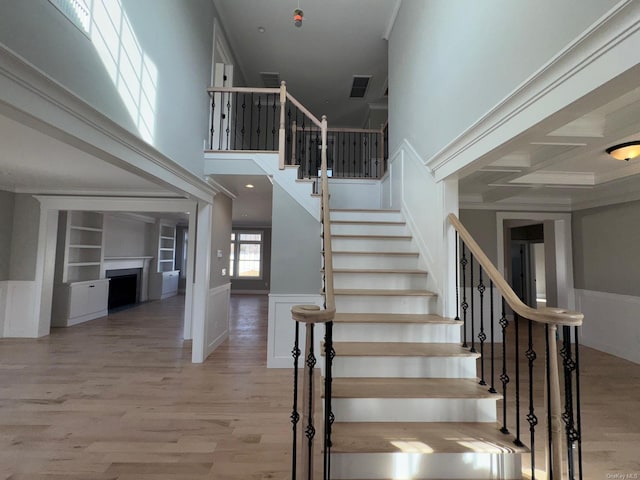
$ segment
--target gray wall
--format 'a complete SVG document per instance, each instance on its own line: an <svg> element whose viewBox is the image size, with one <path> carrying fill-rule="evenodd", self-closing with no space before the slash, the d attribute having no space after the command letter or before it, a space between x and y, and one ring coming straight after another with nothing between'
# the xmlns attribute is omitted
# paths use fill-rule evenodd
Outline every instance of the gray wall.
<svg viewBox="0 0 640 480"><path fill-rule="evenodd" d="M153 243L153 225L142 221L120 216L109 215L105 215L105 223L104 228L105 242L104 257L149 256L157 256L157 252L150 248Z"/></svg>
<svg viewBox="0 0 640 480"><path fill-rule="evenodd" d="M640 201L578 211L574 212L572 222L574 274L574 288L636 296L640 296L640 255L638 250L640 243Z"/></svg>
<svg viewBox="0 0 640 480"><path fill-rule="evenodd" d="M321 265L320 252L321 248L320 235L320 223L315 219L294 199L278 183L273 184L271 278L271 294L320 294L321 278L320 271Z"/></svg>
<svg viewBox="0 0 640 480"><path fill-rule="evenodd" d="M579 2L491 0L476 1L460 0L435 1L415 0L404 0L389 40L389 61L390 151L394 151L406 137L425 161L468 128L547 62L615 4L619 0L584 0Z"/></svg>
<svg viewBox="0 0 640 480"><path fill-rule="evenodd" d="M470 233L491 261L497 266L497 235L496 212L491 210L459 210L459 219Z"/></svg>
<svg viewBox="0 0 640 480"><path fill-rule="evenodd" d="M36 259L37 255L40 214L40 204L31 194L16 194L13 221L13 228L11 246L9 280L30 281L35 280Z"/></svg>
<svg viewBox="0 0 640 480"><path fill-rule="evenodd" d="M232 199L221 193L214 196L213 209L212 241L211 250L211 261L210 288L214 288L229 283L229 259L230 239L232 227ZM222 250L222 258L217 258L217 250ZM227 275L223 276L221 272L224 267Z"/></svg>
<svg viewBox="0 0 640 480"><path fill-rule="evenodd" d="M231 279L232 291L253 290L259 291L261 290L268 291L270 287L271 263L271 253L272 249L271 240L271 229L262 227L252 228L234 228L235 231L261 231L263 234L262 261L262 279Z"/></svg>
<svg viewBox="0 0 640 480"><path fill-rule="evenodd" d="M210 83L214 10L211 0L122 0L122 7L147 62L157 69L157 78L154 88L150 87L147 78L142 76L148 92L155 88L155 99L150 99L155 133L151 143L163 153L197 174L202 174L202 145L207 135L209 103L205 89ZM106 68L91 40L72 24L48 0L32 0L26 1L0 0L0 41L113 120L138 135L137 118L132 119L112 80L110 71ZM102 16L95 14L96 22L106 30ZM120 2L106 2L116 11Z"/></svg>
<svg viewBox="0 0 640 480"><path fill-rule="evenodd" d="M11 240L13 228L14 200L15 195L10 192L0 190L0 224L2 227L0 230L0 281L8 280L10 271Z"/></svg>

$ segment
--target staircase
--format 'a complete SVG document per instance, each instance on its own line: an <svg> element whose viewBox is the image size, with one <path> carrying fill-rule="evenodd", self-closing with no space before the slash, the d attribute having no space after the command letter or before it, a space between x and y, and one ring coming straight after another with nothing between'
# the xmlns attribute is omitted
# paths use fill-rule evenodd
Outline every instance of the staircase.
<svg viewBox="0 0 640 480"><path fill-rule="evenodd" d="M333 338L336 355L333 366L332 407L335 418L332 435L331 478L335 480L394 479L522 479L520 454L527 449L515 447L511 437L501 434L496 419L498 394L489 393L486 386L479 386L476 371L477 354L461 347L461 322L434 314L436 294L426 290L428 272L420 268L419 254L400 212L385 210L331 210L331 223L336 313L334 321Z"/></svg>

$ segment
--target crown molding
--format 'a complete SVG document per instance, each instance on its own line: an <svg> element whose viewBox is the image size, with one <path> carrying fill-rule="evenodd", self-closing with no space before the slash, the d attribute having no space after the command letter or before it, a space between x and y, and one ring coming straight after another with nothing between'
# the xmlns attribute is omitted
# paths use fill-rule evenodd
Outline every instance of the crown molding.
<svg viewBox="0 0 640 480"><path fill-rule="evenodd" d="M383 39L388 41L390 37L391 33L396 21L400 8L401 8L402 0L397 0L393 10L388 23L382 36L382 40Z"/></svg>

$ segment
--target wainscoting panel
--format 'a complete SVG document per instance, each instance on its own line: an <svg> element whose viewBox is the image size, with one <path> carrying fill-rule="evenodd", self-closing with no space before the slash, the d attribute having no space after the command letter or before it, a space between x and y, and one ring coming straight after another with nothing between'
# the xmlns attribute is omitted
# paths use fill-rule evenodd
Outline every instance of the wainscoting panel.
<svg viewBox="0 0 640 480"><path fill-rule="evenodd" d="M585 290L575 289L576 309L585 315L582 331L581 343L585 345L636 363L640 363L640 321L638 317L640 310L640 297Z"/></svg>
<svg viewBox="0 0 640 480"><path fill-rule="evenodd" d="M230 300L231 284L228 283L209 290L206 309L207 317L205 329L206 341L206 351L205 358L229 337L229 306Z"/></svg>
<svg viewBox="0 0 640 480"><path fill-rule="evenodd" d="M3 337L15 337L38 338L38 320L34 306L35 288L36 286L34 281L5 281L0 283L0 326L4 325L1 332Z"/></svg>
<svg viewBox="0 0 640 480"><path fill-rule="evenodd" d="M267 363L267 368L293 368L292 348L294 344L295 324L291 316L291 308L295 305L304 304L323 305L323 297L319 295L289 294L269 294ZM320 342L324 335L324 327L318 327L315 333L316 352L319 352ZM301 324L300 333L300 349L304 351L304 340L306 333L305 326Z"/></svg>

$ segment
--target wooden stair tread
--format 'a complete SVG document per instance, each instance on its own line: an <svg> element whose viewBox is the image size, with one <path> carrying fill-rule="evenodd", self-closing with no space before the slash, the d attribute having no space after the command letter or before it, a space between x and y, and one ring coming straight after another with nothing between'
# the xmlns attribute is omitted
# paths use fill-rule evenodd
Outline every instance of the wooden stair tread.
<svg viewBox="0 0 640 480"><path fill-rule="evenodd" d="M334 289L334 295L350 295L373 296L435 296L436 293L426 290L421 290L379 289Z"/></svg>
<svg viewBox="0 0 640 480"><path fill-rule="evenodd" d="M386 240L399 240L408 241L412 239L412 235L382 235L374 234L370 235L364 234L332 234L331 237L333 239L363 239Z"/></svg>
<svg viewBox="0 0 640 480"><path fill-rule="evenodd" d="M419 252L390 252L368 251L340 251L332 250L333 255L339 255L343 254L354 255L364 255L387 256L415 256L415 257L419 256Z"/></svg>
<svg viewBox="0 0 640 480"><path fill-rule="evenodd" d="M377 313L336 313L334 320L335 323L387 323L426 324L437 324L462 325L462 322L449 318L445 318L439 315L433 314L399 314Z"/></svg>
<svg viewBox="0 0 640 480"><path fill-rule="evenodd" d="M402 221L376 221L354 220L331 220L330 224L338 224L342 225L344 224L351 225L349 224L360 225L388 225L397 226L406 225L406 222Z"/></svg>
<svg viewBox="0 0 640 480"><path fill-rule="evenodd" d="M348 273L359 274L363 273L368 274L419 274L426 275L429 273L425 270L413 269L376 269L342 268L338 269L334 268L333 270L334 274L337 273ZM321 271L324 272L324 269Z"/></svg>
<svg viewBox="0 0 640 480"><path fill-rule="evenodd" d="M435 398L462 399L499 399L503 397L499 394L493 394L489 392L486 386L479 385L477 380L473 379L445 378L381 378L377 377L363 378L352 378L341 377L332 379L332 398L416 398L431 399Z"/></svg>
<svg viewBox="0 0 640 480"><path fill-rule="evenodd" d="M331 208L329 212L371 212L392 213L400 213L400 210L380 209L335 209Z"/></svg>
<svg viewBox="0 0 640 480"><path fill-rule="evenodd" d="M333 345L337 356L344 357L348 356L403 357L469 357L478 358L480 353L473 353L457 344L453 343L426 343L382 342L334 342Z"/></svg>
<svg viewBox="0 0 640 480"><path fill-rule="evenodd" d="M518 447L513 442L514 436L502 434L498 423L488 422L432 422L428 423L414 422L393 423L389 422L335 422L332 428L332 453L509 453L525 453L530 450L526 447Z"/></svg>

